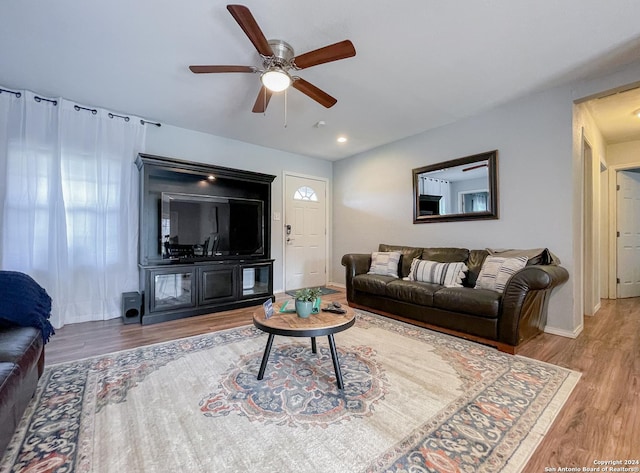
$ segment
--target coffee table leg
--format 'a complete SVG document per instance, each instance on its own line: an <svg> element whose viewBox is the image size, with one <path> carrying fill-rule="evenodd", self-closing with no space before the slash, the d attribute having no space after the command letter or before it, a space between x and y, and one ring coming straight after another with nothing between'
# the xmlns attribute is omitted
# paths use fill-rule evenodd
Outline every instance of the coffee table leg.
<svg viewBox="0 0 640 473"><path fill-rule="evenodd" d="M269 334L262 360L257 379L262 381L264 374L269 355L271 350L274 337L274 334Z"/></svg>
<svg viewBox="0 0 640 473"><path fill-rule="evenodd" d="M333 334L329 334L328 337L329 344L332 358L335 372L338 389L343 389L343 381L336 348L334 339Z"/></svg>
<svg viewBox="0 0 640 473"><path fill-rule="evenodd" d="M311 337L312 351L312 353L316 354L317 352L316 338L315 337Z"/></svg>

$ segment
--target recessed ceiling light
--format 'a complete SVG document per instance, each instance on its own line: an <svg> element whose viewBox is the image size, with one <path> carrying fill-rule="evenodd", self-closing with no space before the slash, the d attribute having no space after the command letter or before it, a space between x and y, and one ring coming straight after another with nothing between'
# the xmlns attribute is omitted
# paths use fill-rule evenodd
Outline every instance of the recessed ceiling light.
<svg viewBox="0 0 640 473"><path fill-rule="evenodd" d="M206 178L210 181L212 181L216 179L215 176L211 175L210 175Z"/></svg>
<svg viewBox="0 0 640 473"><path fill-rule="evenodd" d="M343 143L347 142L347 138L345 136L341 136L337 138L337 142L342 143Z"/></svg>
<svg viewBox="0 0 640 473"><path fill-rule="evenodd" d="M635 115L639 118L640 118L640 109L636 110L632 113Z"/></svg>

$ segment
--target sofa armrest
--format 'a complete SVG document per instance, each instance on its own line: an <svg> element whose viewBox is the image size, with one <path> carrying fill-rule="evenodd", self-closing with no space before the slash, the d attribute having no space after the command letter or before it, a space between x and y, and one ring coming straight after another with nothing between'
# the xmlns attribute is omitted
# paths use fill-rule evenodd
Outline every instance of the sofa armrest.
<svg viewBox="0 0 640 473"><path fill-rule="evenodd" d="M365 274L368 272L371 265L371 254L360 254L353 253L349 254L345 254L342 258L341 263L346 269L346 288L347 300L351 302L354 298L353 279L357 274Z"/></svg>
<svg viewBox="0 0 640 473"><path fill-rule="evenodd" d="M546 324L548 301L553 288L560 286L568 280L569 274L565 268L557 265L530 265L519 271L509 280L503 294L501 315L499 323L499 337L500 341L514 346L530 338L544 330Z"/></svg>

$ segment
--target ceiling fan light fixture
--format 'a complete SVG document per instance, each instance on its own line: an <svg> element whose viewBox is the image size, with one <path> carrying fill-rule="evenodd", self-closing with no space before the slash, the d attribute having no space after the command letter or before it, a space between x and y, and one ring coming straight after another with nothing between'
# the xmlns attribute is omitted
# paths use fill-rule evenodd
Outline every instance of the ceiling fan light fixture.
<svg viewBox="0 0 640 473"><path fill-rule="evenodd" d="M265 87L273 92L280 92L286 89L291 85L292 81L291 77L286 71L279 67L273 67L264 72L261 76L261 82Z"/></svg>

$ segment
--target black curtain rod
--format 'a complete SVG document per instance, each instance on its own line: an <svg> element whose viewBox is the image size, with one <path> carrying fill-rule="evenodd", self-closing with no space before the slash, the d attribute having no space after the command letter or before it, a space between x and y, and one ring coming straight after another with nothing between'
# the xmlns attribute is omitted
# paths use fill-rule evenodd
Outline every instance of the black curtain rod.
<svg viewBox="0 0 640 473"><path fill-rule="evenodd" d="M34 96L34 100L39 103L39 102L44 101L51 103L57 107L58 101L54 99L49 99L38 96ZM74 109L77 111L83 110L90 111L93 115L97 115L97 110L80 106L75 104ZM21 92L14 91L6 89L0 88L0 95L2 92L12 94L19 98L23 95ZM111 113L108 113L109 118L122 118L126 122L130 122L130 117ZM161 127L161 123L149 121L142 119L139 122L143 125L149 124L157 127Z"/></svg>
<svg viewBox="0 0 640 473"><path fill-rule="evenodd" d="M15 98L20 98L22 94L20 93L22 92L17 92L5 89L0 88L0 95L3 91L4 92L15 95L17 97Z"/></svg>
<svg viewBox="0 0 640 473"><path fill-rule="evenodd" d="M125 122L129 122L130 118L127 116L125 116L114 114L110 112L111 113L108 113L109 118L113 118L111 119L115 118L113 117L122 118Z"/></svg>
<svg viewBox="0 0 640 473"><path fill-rule="evenodd" d="M44 98L43 97L35 96L34 95L34 100L39 103L42 101L45 101L51 103L55 106L57 106L57 100Z"/></svg>
<svg viewBox="0 0 640 473"><path fill-rule="evenodd" d="M81 107L77 105L75 105L74 108L77 111L84 110L89 111L94 115L98 114L96 109L87 108L85 107Z"/></svg>

